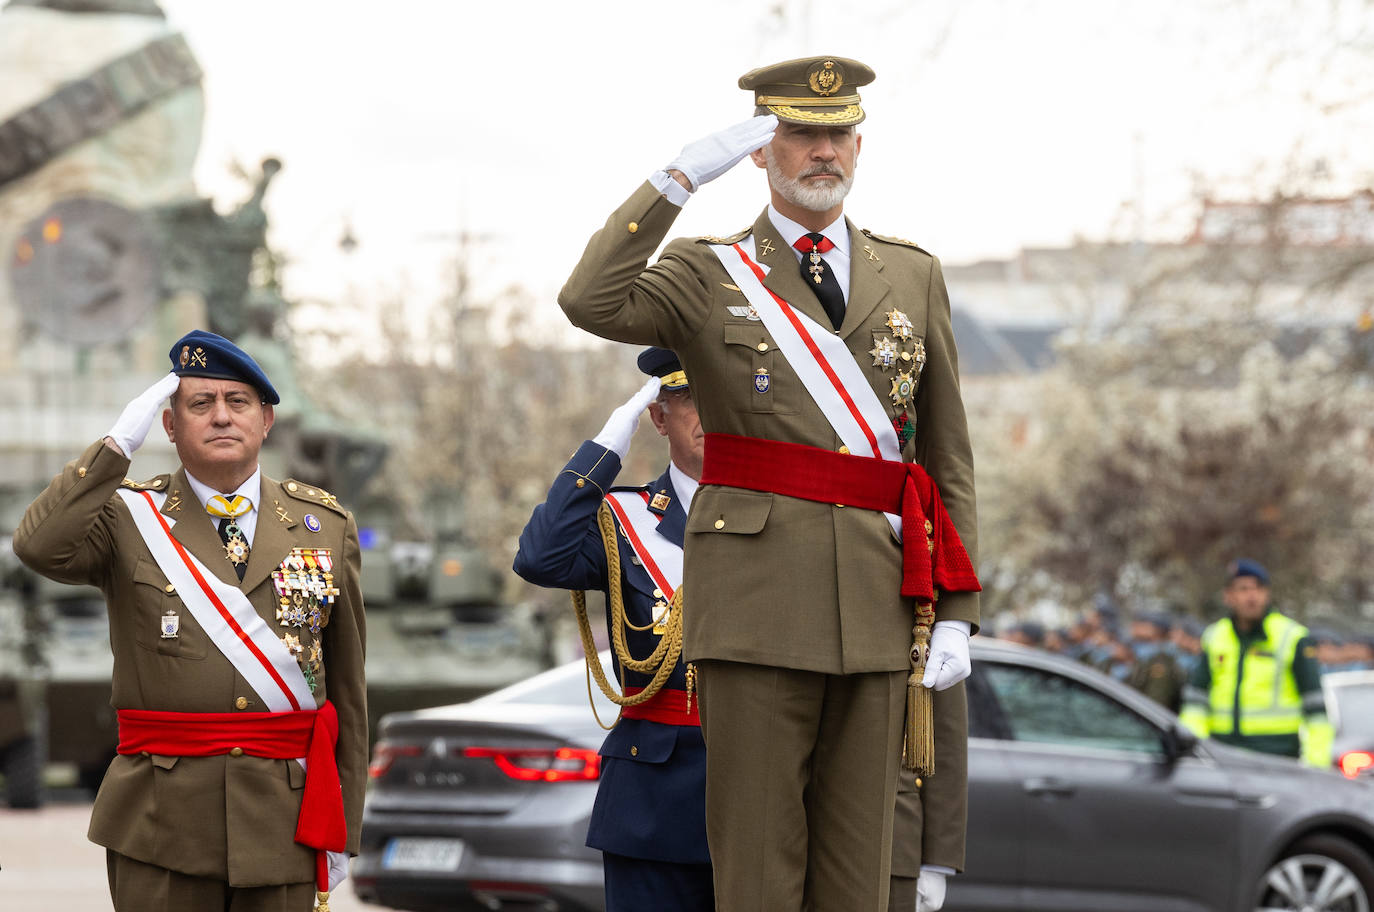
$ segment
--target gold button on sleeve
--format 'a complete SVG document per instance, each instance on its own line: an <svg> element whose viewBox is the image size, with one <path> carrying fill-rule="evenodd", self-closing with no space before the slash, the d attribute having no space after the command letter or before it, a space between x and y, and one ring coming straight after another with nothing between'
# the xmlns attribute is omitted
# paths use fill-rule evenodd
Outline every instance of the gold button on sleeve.
<svg viewBox="0 0 1374 912"><path fill-rule="evenodd" d="M286 486L287 490L291 492L294 492L298 490L298 485L294 482L288 482Z"/></svg>
<svg viewBox="0 0 1374 912"><path fill-rule="evenodd" d="M723 529L725 525L723 518L715 521L714 528L718 530Z"/></svg>
<svg viewBox="0 0 1374 912"><path fill-rule="evenodd" d="M240 696L235 701L235 707L239 710L243 710L247 708L249 702L246 697Z"/></svg>
<svg viewBox="0 0 1374 912"><path fill-rule="evenodd" d="M79 467L77 471L78 477L83 478L87 475L87 468L83 466Z"/></svg>
<svg viewBox="0 0 1374 912"><path fill-rule="evenodd" d="M637 222L633 221L628 223L627 230L632 234L637 232L639 227Z"/></svg>
<svg viewBox="0 0 1374 912"><path fill-rule="evenodd" d="M769 347L767 342L760 341L756 347L759 352L767 352Z"/></svg>
<svg viewBox="0 0 1374 912"><path fill-rule="evenodd" d="M632 746L630 751L632 756L637 756L638 752L637 746Z"/></svg>
<svg viewBox="0 0 1374 912"><path fill-rule="evenodd" d="M577 478L575 482L575 487L581 488L585 487L586 481L582 478Z"/></svg>
<svg viewBox="0 0 1374 912"><path fill-rule="evenodd" d="M235 747L230 750L229 754L234 757L240 757L244 752L241 747Z"/></svg>

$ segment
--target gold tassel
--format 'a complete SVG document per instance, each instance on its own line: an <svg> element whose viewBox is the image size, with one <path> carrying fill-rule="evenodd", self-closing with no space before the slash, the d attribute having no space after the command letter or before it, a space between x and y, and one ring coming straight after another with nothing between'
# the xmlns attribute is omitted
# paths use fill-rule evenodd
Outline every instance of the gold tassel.
<svg viewBox="0 0 1374 912"><path fill-rule="evenodd" d="M905 768L918 771L923 776L934 774L934 749L932 696L929 688L922 685L929 650L930 628L918 624L913 630L914 640L911 652L911 671L908 677L903 752L903 764Z"/></svg>
<svg viewBox="0 0 1374 912"><path fill-rule="evenodd" d="M330 912L329 901L330 892L326 891L317 891L316 900L315 912Z"/></svg>

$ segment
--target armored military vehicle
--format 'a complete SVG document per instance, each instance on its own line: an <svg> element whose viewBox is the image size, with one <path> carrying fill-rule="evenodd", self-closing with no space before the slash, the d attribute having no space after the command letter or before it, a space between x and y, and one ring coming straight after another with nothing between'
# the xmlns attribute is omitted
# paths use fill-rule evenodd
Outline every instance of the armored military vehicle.
<svg viewBox="0 0 1374 912"><path fill-rule="evenodd" d="M525 606L502 603L502 578L478 550L459 544L393 540L387 529L361 525L362 581L367 620L367 676L369 721L373 732L380 716L390 712L465 701L538 672L544 667L537 630Z"/></svg>

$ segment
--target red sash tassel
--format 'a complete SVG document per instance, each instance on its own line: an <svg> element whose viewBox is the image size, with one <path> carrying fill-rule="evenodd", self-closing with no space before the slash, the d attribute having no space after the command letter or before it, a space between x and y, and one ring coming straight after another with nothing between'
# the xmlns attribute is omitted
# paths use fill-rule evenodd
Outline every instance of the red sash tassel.
<svg viewBox="0 0 1374 912"><path fill-rule="evenodd" d="M187 713L124 709L118 710L119 734L118 754L145 752L170 756L213 756L227 754L236 747L246 755L274 759L306 758L306 779L294 840L317 850L317 884L321 890L329 889L326 850L345 851L347 831L335 751L339 730L337 714L332 702L326 701L318 710L294 712L220 713Z"/></svg>
<svg viewBox="0 0 1374 912"><path fill-rule="evenodd" d="M898 514L903 520L903 573L901 594L928 605L933 599L936 587L948 592L982 590L971 562L934 482L920 465L846 454L798 444L725 434L706 434L702 483L769 492L796 498ZM928 519L932 528L928 534L924 530Z"/></svg>

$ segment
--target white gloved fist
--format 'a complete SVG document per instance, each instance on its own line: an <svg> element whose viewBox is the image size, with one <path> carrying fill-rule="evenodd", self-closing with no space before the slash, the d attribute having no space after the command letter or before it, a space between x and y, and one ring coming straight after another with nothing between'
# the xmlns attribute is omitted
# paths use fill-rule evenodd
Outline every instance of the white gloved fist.
<svg viewBox="0 0 1374 912"><path fill-rule="evenodd" d="M625 403L614 410L600 432L593 438L593 442L615 452L622 460L628 451L632 437L646 408L658 395L661 384L661 377L652 377Z"/></svg>
<svg viewBox="0 0 1374 912"><path fill-rule="evenodd" d="M936 622L933 627L925 673L922 682L924 686L942 691L967 678L971 671L971 665L968 644L972 627L967 621L947 620Z"/></svg>
<svg viewBox="0 0 1374 912"><path fill-rule="evenodd" d="M175 373L169 373L151 386L128 404L107 434L126 456L131 457L143 443L154 420L162 408L162 403L178 388L180 376Z"/></svg>
<svg viewBox="0 0 1374 912"><path fill-rule="evenodd" d="M937 871L922 869L917 880L917 901L916 912L938 912L943 906L946 894L946 875Z"/></svg>
<svg viewBox="0 0 1374 912"><path fill-rule="evenodd" d="M727 171L747 155L771 142L777 127L777 116L770 114L757 116L686 145L675 159L664 167L664 171L678 170L685 175L694 191Z"/></svg>

